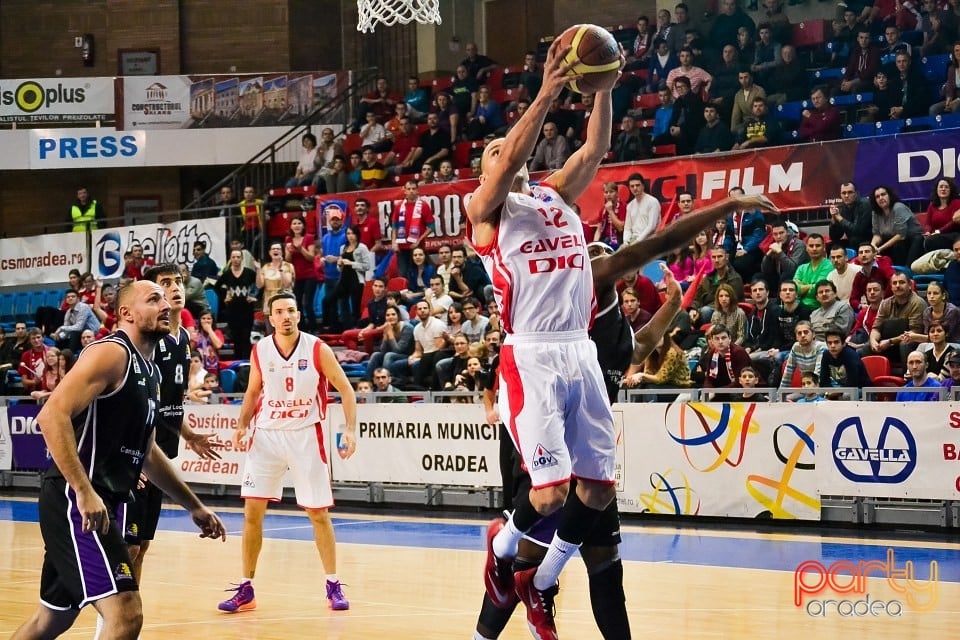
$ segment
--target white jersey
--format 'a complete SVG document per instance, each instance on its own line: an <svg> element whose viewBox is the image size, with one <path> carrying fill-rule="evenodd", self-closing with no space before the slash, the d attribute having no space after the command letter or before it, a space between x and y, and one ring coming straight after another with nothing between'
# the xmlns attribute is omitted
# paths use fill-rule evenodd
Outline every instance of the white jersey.
<svg viewBox="0 0 960 640"><path fill-rule="evenodd" d="M490 277L495 297L501 310L501 322L506 334L534 334L581 331L586 335L596 311L592 272L580 219L555 190L547 185L533 186L530 194L510 192L503 204L494 241L486 247L475 246Z"/></svg>
<svg viewBox="0 0 960 640"><path fill-rule="evenodd" d="M281 354L275 342L275 335L261 340L254 346L250 366L256 367L263 379L263 388L255 413L253 424L256 429L289 431L315 426L324 419L327 399L328 382L321 372L320 357L321 341L314 336L301 331L297 344L288 357Z"/></svg>

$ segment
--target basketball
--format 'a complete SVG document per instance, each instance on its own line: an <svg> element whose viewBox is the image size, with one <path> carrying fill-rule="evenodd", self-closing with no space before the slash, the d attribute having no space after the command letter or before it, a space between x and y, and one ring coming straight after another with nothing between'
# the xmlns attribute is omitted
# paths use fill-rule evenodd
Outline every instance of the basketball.
<svg viewBox="0 0 960 640"><path fill-rule="evenodd" d="M569 85L572 90L581 94L593 94L600 90L610 90L618 78L620 66L620 47L613 35L604 28L590 24L582 24L569 27L559 36L561 48L572 47L563 61L570 63L579 59L579 63L571 68L570 73L583 75L583 77L569 81Z"/></svg>

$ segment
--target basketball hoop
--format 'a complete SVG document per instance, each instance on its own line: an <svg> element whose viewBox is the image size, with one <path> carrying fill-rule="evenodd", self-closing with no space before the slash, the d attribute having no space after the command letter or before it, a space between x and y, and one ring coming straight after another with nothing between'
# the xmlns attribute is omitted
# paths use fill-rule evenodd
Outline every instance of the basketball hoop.
<svg viewBox="0 0 960 640"><path fill-rule="evenodd" d="M359 18L357 28L359 32L372 33L377 23L381 23L387 26L392 26L398 23L407 24L414 21L424 24L440 24L439 0L358 0Z"/></svg>

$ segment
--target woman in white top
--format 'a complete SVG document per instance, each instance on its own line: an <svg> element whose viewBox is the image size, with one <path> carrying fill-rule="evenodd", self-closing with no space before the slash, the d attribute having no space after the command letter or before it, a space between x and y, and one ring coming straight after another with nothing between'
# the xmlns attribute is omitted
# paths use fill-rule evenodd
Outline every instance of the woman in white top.
<svg viewBox="0 0 960 640"><path fill-rule="evenodd" d="M336 287L334 294L341 309L348 308L340 300L349 301L350 317L341 318L341 322L344 328L353 328L362 311L361 303L365 282L372 277L373 269L373 257L370 251L359 239L359 227L352 225L346 229L346 244L341 247L339 259L337 265L341 275Z"/></svg>
<svg viewBox="0 0 960 640"><path fill-rule="evenodd" d="M268 305L270 298L282 291L292 293L295 280L295 270L292 264L283 260L284 254L284 249L281 243L277 242L270 245L268 256L269 260L258 269L256 276L256 285L263 293L263 304L264 312L268 313Z"/></svg>
<svg viewBox="0 0 960 640"><path fill-rule="evenodd" d="M302 143L303 151L296 169L296 173L286 184L287 187L307 186L311 184L316 170L317 148L317 141L315 136L310 133L306 133L302 138Z"/></svg>

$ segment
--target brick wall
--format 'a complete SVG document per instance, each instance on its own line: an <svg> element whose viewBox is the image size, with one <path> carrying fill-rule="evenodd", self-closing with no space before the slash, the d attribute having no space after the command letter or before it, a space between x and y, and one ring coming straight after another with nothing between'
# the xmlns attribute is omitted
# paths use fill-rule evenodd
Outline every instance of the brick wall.
<svg viewBox="0 0 960 640"><path fill-rule="evenodd" d="M67 77L90 76L111 76L117 74L117 50L121 48L152 48L160 50L162 71L166 73L178 73L180 63L179 32L179 3L174 0L5 0L0 5L0 77L53 77L59 74ZM80 49L75 47L74 38L87 33L94 35L95 63L91 68L83 65Z"/></svg>

